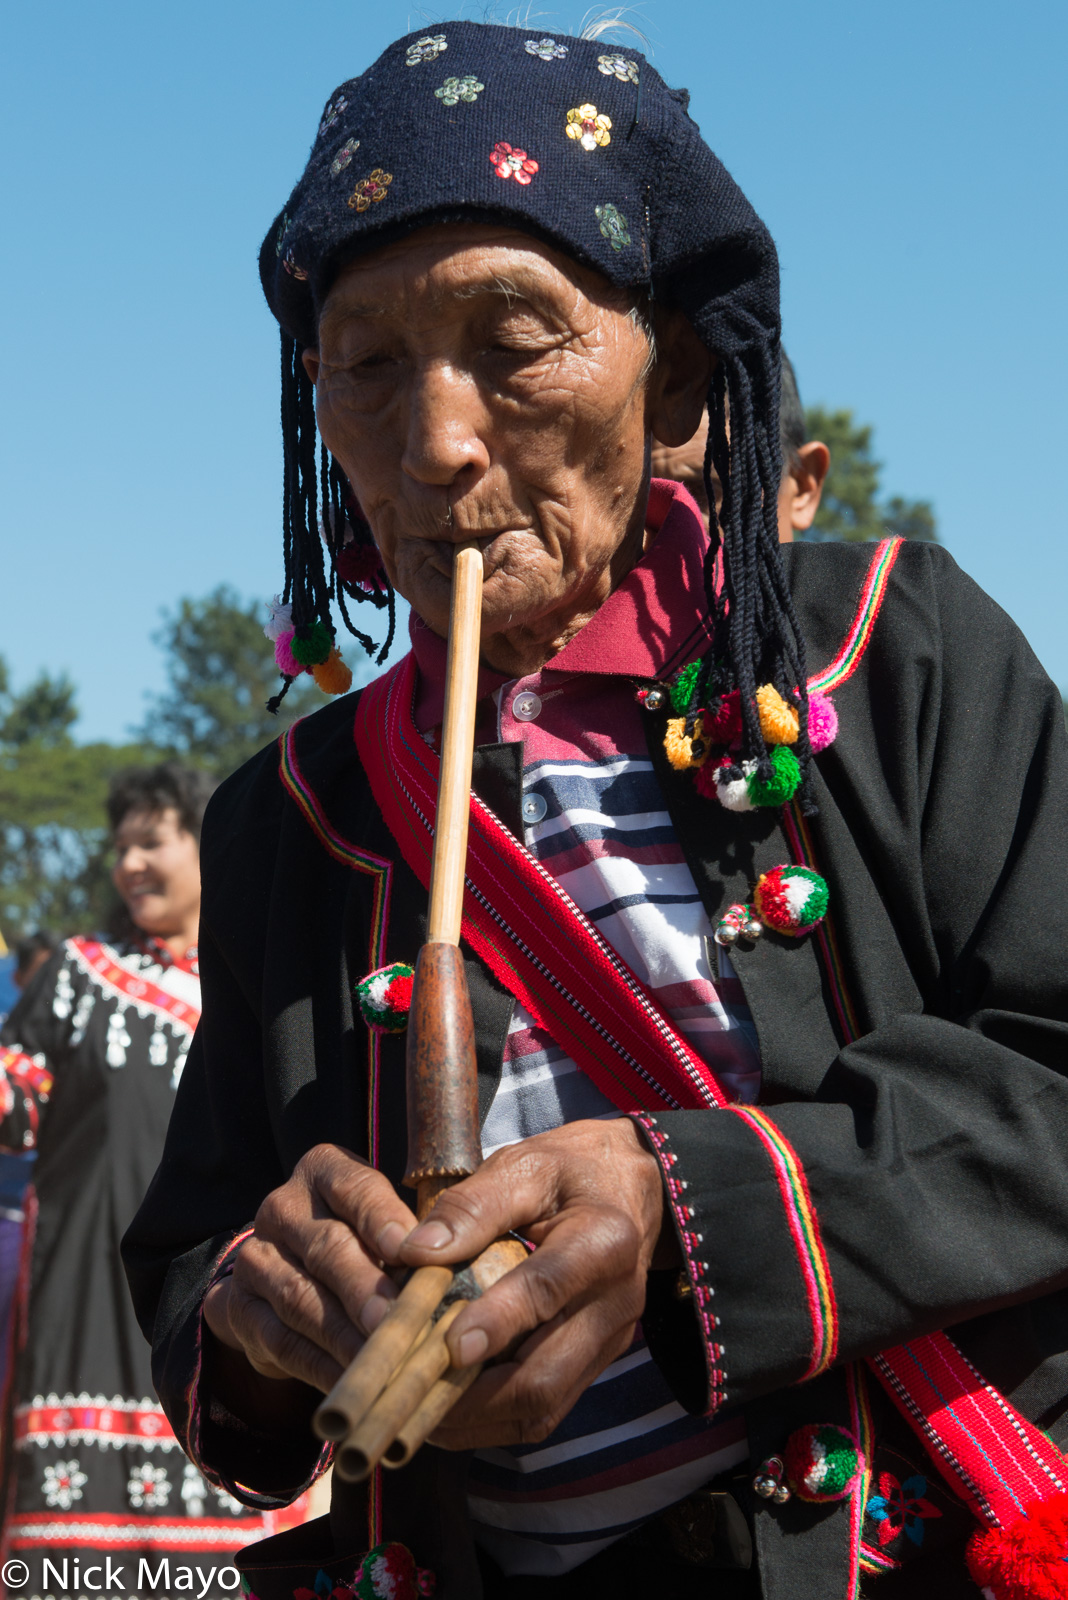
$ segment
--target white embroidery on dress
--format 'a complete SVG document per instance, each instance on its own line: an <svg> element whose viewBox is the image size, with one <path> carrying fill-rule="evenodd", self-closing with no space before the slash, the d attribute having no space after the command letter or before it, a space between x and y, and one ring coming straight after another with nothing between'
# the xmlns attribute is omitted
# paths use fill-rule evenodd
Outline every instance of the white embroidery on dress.
<svg viewBox="0 0 1068 1600"><path fill-rule="evenodd" d="M205 1508L204 1502L207 1491L205 1481L196 1467L190 1463L184 1466L181 1495L187 1514L192 1517L203 1517Z"/></svg>
<svg viewBox="0 0 1068 1600"><path fill-rule="evenodd" d="M74 998L74 992L69 967L65 961L59 969L52 1007L54 1016L63 1021L70 1015Z"/></svg>
<svg viewBox="0 0 1068 1600"><path fill-rule="evenodd" d="M126 1066L126 1052L132 1041L125 1025L125 1008L118 1008L109 1016L107 1035L106 1058L108 1065L115 1069Z"/></svg>
<svg viewBox="0 0 1068 1600"><path fill-rule="evenodd" d="M136 1509L146 1508L151 1509L165 1507L168 1502L171 1486L165 1467L155 1467L146 1463L132 1470L127 1487L127 1491L130 1504Z"/></svg>
<svg viewBox="0 0 1068 1600"><path fill-rule="evenodd" d="M70 1040L70 1046L77 1046L82 1041L91 1015L95 1005L95 996L92 990L88 989L80 996L74 1012Z"/></svg>
<svg viewBox="0 0 1068 1600"><path fill-rule="evenodd" d="M151 1035L149 1046L149 1061L152 1066L165 1066L168 1060L169 1052L167 1038L159 1024Z"/></svg>
<svg viewBox="0 0 1068 1600"><path fill-rule="evenodd" d="M44 1468L42 1487L46 1504L51 1508L70 1509L74 1502L82 1498L82 1487L87 1481L87 1476L81 1469L77 1458L66 1462L57 1462L54 1466L49 1465Z"/></svg>
<svg viewBox="0 0 1068 1600"><path fill-rule="evenodd" d="M188 1051L183 1050L176 1059L171 1078L171 1089L176 1092L183 1072L187 1057Z"/></svg>

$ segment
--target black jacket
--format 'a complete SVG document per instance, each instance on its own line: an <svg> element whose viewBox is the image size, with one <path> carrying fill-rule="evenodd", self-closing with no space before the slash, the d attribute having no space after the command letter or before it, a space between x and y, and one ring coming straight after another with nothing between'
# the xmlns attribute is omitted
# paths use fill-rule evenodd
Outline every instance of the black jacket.
<svg viewBox="0 0 1068 1600"><path fill-rule="evenodd" d="M848 1422L844 1365L921 1333L947 1327L988 1378L1057 1438L1068 1433L1068 884L1064 816L1068 761L1061 699L1010 620L935 546L907 543L896 564L869 646L854 676L836 692L840 736L818 759L813 837L861 1034L844 1045L814 940L766 936L734 958L760 1036L764 1106L802 1159L833 1277L839 1323L837 1367L801 1384L813 1343L809 1309L777 1182L763 1145L743 1118L704 1110L657 1115L686 1183L700 1269L714 1289L726 1405L744 1407L756 1463L802 1422ZM373 881L330 857L282 788L271 748L232 777L213 798L203 836L202 1020L182 1083L162 1165L126 1243L126 1264L144 1328L154 1341L156 1386L176 1430L184 1435L202 1297L219 1253L309 1146L327 1139L367 1149L367 1040L350 992L368 966ZM426 894L401 859L375 807L353 746L351 697L306 720L296 736L303 769L335 829L395 865L386 960L412 959L424 937ZM759 872L792 858L776 811L734 815L703 797L663 759L661 718L649 716L649 743L670 812L710 918L749 893ZM768 1600L802 1600L845 1592L848 1537L846 1508L756 1503L760 1574ZM834 657L852 619L871 547L799 545L783 551L813 672ZM317 1450L310 1437L256 1438L216 1409L202 1414L199 1449L209 1469L287 1499L311 1472ZM684 1405L707 1408L709 1348L692 1309L653 1275L645 1328L655 1355ZM484 1109L493 1095L511 1011L511 998L468 950ZM405 1157L403 1037L383 1043L381 1166L398 1181ZM443 1548L426 1511L416 1523L419 1561L440 1566L446 1596L477 1593L444 1500L434 1500ZM429 1450L410 1474L388 1478L387 1529L403 1537L428 1476L462 1494L461 1463ZM519 746L479 747L474 782L479 794L518 832ZM875 1395L876 1422L897 1445L896 1421Z"/></svg>

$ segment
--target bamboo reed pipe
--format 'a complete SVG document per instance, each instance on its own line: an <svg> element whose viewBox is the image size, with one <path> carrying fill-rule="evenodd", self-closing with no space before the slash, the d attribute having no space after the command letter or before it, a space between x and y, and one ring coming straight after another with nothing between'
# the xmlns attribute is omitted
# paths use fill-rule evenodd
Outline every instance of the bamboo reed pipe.
<svg viewBox="0 0 1068 1600"><path fill-rule="evenodd" d="M433 1385L423 1402L397 1434L381 1458L383 1466L394 1469L404 1466L427 1440L439 1424L479 1375L483 1368L479 1366L450 1370Z"/></svg>

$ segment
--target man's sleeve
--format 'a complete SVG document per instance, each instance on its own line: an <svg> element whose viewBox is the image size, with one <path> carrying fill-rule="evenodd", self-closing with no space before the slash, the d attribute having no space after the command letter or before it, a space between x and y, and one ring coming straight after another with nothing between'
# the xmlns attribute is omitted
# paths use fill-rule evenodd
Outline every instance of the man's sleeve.
<svg viewBox="0 0 1068 1600"><path fill-rule="evenodd" d="M0 1149L21 1153L35 1150L54 1086L57 1071L61 1071L72 1037L84 1023L85 1007L93 1003L86 977L76 966L67 948L44 964L0 1029Z"/></svg>
<svg viewBox="0 0 1068 1600"><path fill-rule="evenodd" d="M881 687L910 701L902 726L915 721L910 778L903 781L900 736L885 789L899 814L915 813L915 859L899 866L923 880L923 928L898 934L916 972L923 964L924 1009L897 1012L841 1049L812 1100L637 1118L659 1160L686 1268L682 1300L672 1277L653 1274L646 1327L654 1353L686 1405L711 1411L812 1377L829 1367L1068 1285L1068 875L1065 820L1068 762L1061 698L1008 618L943 558L936 570L940 638L928 641L915 683ZM865 853L890 900L892 863L873 846ZM881 781L868 770L855 779L855 793ZM894 626L892 595L878 627ZM696 1327L704 1362L694 1360Z"/></svg>

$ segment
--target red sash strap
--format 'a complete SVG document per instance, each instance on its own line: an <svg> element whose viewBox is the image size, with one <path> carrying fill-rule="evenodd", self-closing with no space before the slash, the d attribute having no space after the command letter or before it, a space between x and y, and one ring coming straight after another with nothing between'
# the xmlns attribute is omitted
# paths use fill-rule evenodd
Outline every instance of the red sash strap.
<svg viewBox="0 0 1068 1600"><path fill-rule="evenodd" d="M613 1102L623 1111L709 1108L726 1105L729 1099L709 1067L667 1021L631 971L561 887L477 796L472 795L463 925L463 936L499 979ZM355 739L375 800L404 858L425 888L429 881L440 760L418 732L411 714L416 671L412 654L362 692L356 714Z"/></svg>
<svg viewBox="0 0 1068 1600"><path fill-rule="evenodd" d="M642 985L560 886L478 797L473 794L462 934L506 987L622 1111L724 1108L729 1099L711 1071L661 1013ZM1052 1444L975 1371L949 1338L939 1331L869 1358L869 1365L951 1484L984 1523L1014 1540L1029 1508L1028 1528L1040 1534L1036 1506L1064 1494L1064 1459ZM416 667L411 654L362 693L357 710L354 738L376 801L402 855L425 887L429 882L439 760L417 731L412 714ZM865 592L877 589L880 602L898 542L883 541L875 553ZM787 813L787 826L798 860L811 865L811 843L799 812ZM978 1551L972 1553L973 1576L993 1586L986 1592L1007 1597L1000 1568L980 1566ZM825 1261L815 1211L810 1212L819 1257ZM1064 1516L1059 1499L1053 1540L1060 1540Z"/></svg>

